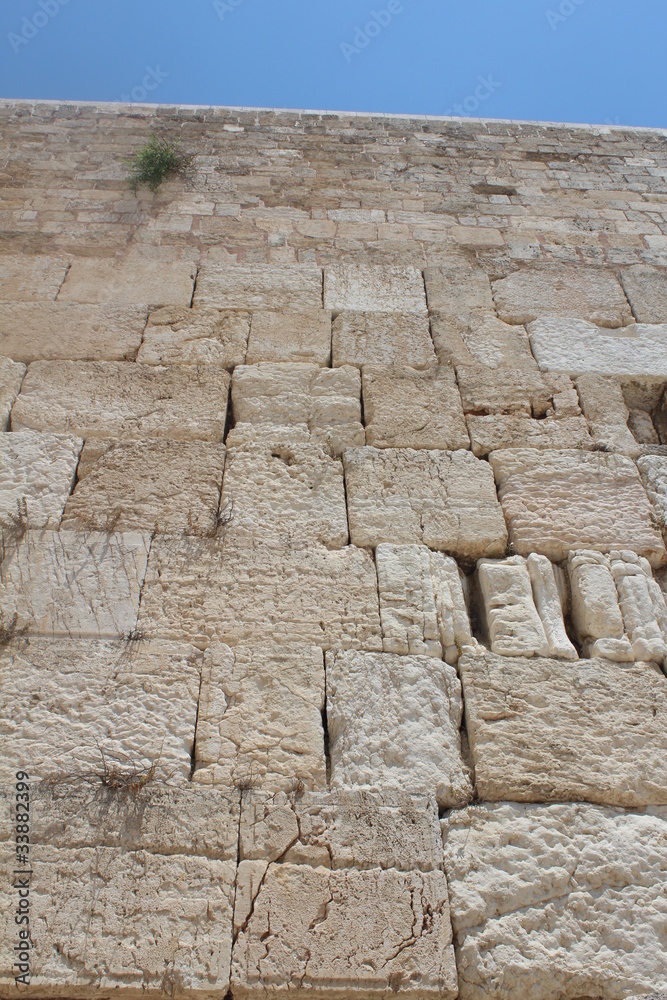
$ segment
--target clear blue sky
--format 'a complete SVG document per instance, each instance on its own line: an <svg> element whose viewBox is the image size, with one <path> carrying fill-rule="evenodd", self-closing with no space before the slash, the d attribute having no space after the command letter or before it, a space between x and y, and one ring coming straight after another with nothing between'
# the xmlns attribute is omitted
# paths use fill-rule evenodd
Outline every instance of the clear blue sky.
<svg viewBox="0 0 667 1000"><path fill-rule="evenodd" d="M126 99L162 103L232 105L429 114L470 114L474 116L667 127L667 0L298 0L4 0L0 7L0 97L108 101Z"/></svg>

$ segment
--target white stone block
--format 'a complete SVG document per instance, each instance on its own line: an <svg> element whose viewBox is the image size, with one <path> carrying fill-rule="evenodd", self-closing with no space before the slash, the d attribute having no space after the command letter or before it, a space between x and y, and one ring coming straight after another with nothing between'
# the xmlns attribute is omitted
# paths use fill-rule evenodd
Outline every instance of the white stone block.
<svg viewBox="0 0 667 1000"><path fill-rule="evenodd" d="M508 323L523 324L542 317L569 317L588 321L604 327L618 328L632 323L634 319L622 288L613 273L598 267L588 266L575 267L557 264L548 264L539 266L528 266L492 283L494 300L500 319Z"/></svg>
<svg viewBox="0 0 667 1000"><path fill-rule="evenodd" d="M81 257L74 260L58 296L58 302L107 303L115 306L142 304L153 306L177 305L190 307L197 274L196 264L188 251L182 253L169 247L146 247L132 250L124 257Z"/></svg>
<svg viewBox="0 0 667 1000"><path fill-rule="evenodd" d="M324 305L335 312L348 311L373 312L426 313L427 305L422 272L413 267L384 266L380 267L359 265L333 264L324 270Z"/></svg>
<svg viewBox="0 0 667 1000"><path fill-rule="evenodd" d="M70 258L62 256L30 255L22 254L20 255L2 255L2 266L0 270L0 301L16 301L31 302L43 300L55 301L70 266Z"/></svg>
<svg viewBox="0 0 667 1000"><path fill-rule="evenodd" d="M199 270L193 306L241 310L296 310L322 308L322 273L319 268L304 266L286 266L257 263L247 264L226 264L206 263Z"/></svg>
<svg viewBox="0 0 667 1000"><path fill-rule="evenodd" d="M354 365L358 367L369 365L394 365L421 370L433 368L438 364L430 334L428 316L417 313L382 313L345 311L339 313L333 321L332 342L332 366Z"/></svg>
<svg viewBox="0 0 667 1000"><path fill-rule="evenodd" d="M0 302L0 354L28 363L38 360L77 360L90 361L131 359L135 357L142 341L142 333L146 324L147 309L139 306L129 307L111 305L99 306L60 302Z"/></svg>
<svg viewBox="0 0 667 1000"><path fill-rule="evenodd" d="M138 362L157 366L175 364L217 364L229 369L245 363L250 327L251 314L247 312L234 312L215 309L193 309L182 307L167 307L150 312L137 358Z"/></svg>
<svg viewBox="0 0 667 1000"><path fill-rule="evenodd" d="M301 362L312 363L328 368L331 357L331 313L327 310L312 308L308 310L279 312L257 311L253 313L246 360L246 364L251 365L261 362Z"/></svg>
<svg viewBox="0 0 667 1000"><path fill-rule="evenodd" d="M65 506L74 483L79 455L83 446L83 439L29 431L0 434L0 523L10 528L23 518L31 528L58 528Z"/></svg>
<svg viewBox="0 0 667 1000"><path fill-rule="evenodd" d="M491 650L495 653L507 656L549 656L549 647L543 626L534 603L530 576L524 559L518 555L502 561L480 560L478 564L478 576Z"/></svg>
<svg viewBox="0 0 667 1000"><path fill-rule="evenodd" d="M592 374L639 377L654 382L664 382L667 378L667 322L660 325L633 324L614 331L602 329L592 323L577 319L540 318L528 326L532 349L541 370L564 372L574 378L584 374Z"/></svg>

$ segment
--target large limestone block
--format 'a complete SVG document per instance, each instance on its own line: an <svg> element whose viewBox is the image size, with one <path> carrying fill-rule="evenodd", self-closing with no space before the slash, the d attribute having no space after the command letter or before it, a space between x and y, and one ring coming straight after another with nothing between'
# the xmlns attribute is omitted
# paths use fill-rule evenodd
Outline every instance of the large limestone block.
<svg viewBox="0 0 667 1000"><path fill-rule="evenodd" d="M26 366L8 358L0 357L0 432L7 431L10 425L10 413L21 388L26 372Z"/></svg>
<svg viewBox="0 0 667 1000"><path fill-rule="evenodd" d="M615 582L611 572L611 561L608 555L592 550L578 550L569 554L568 564L573 622L585 655L600 656L620 662L634 661L632 648L624 630L624 625Z"/></svg>
<svg viewBox="0 0 667 1000"><path fill-rule="evenodd" d="M507 542L506 528L498 502L489 465L465 451L448 452L405 449L380 449L368 448L349 448L344 455L351 540L355 545L375 547L382 542L397 544L422 543L433 549L445 551L469 560L487 556L498 556L504 553Z"/></svg>
<svg viewBox="0 0 667 1000"><path fill-rule="evenodd" d="M518 371L537 372L537 364L532 354L527 332L523 326L511 326L500 321L494 313L476 312L466 315L452 315L448 313L434 312L431 316L430 323L435 349L441 364L466 365L482 365L490 369L503 368Z"/></svg>
<svg viewBox="0 0 667 1000"><path fill-rule="evenodd" d="M540 451L533 448L492 452L490 460L499 489L498 493L509 528L510 538L519 554L540 553L555 562L563 561L571 550L594 549L602 552L623 547L644 556L656 567L665 561L665 547L635 465L627 458L616 455L569 450L559 451Z"/></svg>
<svg viewBox="0 0 667 1000"><path fill-rule="evenodd" d="M434 798L389 790L378 792L350 789L339 789L332 792L279 793L269 796L254 792L245 793L242 801L240 832L240 859L274 861L335 869L350 868L361 870L380 867L409 871L415 870L428 871L440 868L442 864L442 844L439 840L438 809Z"/></svg>
<svg viewBox="0 0 667 1000"><path fill-rule="evenodd" d="M39 844L34 848L34 864L40 875L32 878L30 926L34 946L31 959L31 993L38 996L77 997L89 995L145 996L160 995L208 1000L224 995L228 989L232 934L233 905L236 866L233 862L175 855L167 856L105 848L62 850ZM16 893L11 887L11 863L6 853L0 898L3 928L0 956L0 989L6 997L17 991L12 967L17 936L13 921Z"/></svg>
<svg viewBox="0 0 667 1000"><path fill-rule="evenodd" d="M367 365L385 365L389 364L421 370L433 367L438 364L430 334L428 317L416 314L347 312L341 312L334 318L332 338L332 356L333 366L354 365L360 367Z"/></svg>
<svg viewBox="0 0 667 1000"><path fill-rule="evenodd" d="M429 310L437 310L450 315L464 315L475 312L493 311L494 307L489 277L478 265L461 261L437 267L430 267L423 271Z"/></svg>
<svg viewBox="0 0 667 1000"><path fill-rule="evenodd" d="M654 579L650 566L646 560L629 551L612 551L610 555L611 571L616 587L625 630L632 647L635 660L663 664L667 667L667 607L659 585Z"/></svg>
<svg viewBox="0 0 667 1000"><path fill-rule="evenodd" d="M0 301L8 301L31 302L43 300L55 300L66 276L70 263L69 258L63 257L16 255L4 255L0 256Z"/></svg>
<svg viewBox="0 0 667 1000"><path fill-rule="evenodd" d="M128 788L154 782L184 784L190 775L200 683L201 653L190 646L160 641L58 640L31 637L29 642L10 643L0 651L0 731L2 735L1 773L5 781L19 768L25 768L33 780L47 778L63 784L81 779L102 794L106 788Z"/></svg>
<svg viewBox="0 0 667 1000"><path fill-rule="evenodd" d="M62 527L99 531L109 530L126 531L141 530L209 535L216 533L225 451L224 445L203 441L192 441L185 448L182 442L169 440L117 441L89 439L82 452L76 487L65 508Z"/></svg>
<svg viewBox="0 0 667 1000"><path fill-rule="evenodd" d="M117 305L144 304L150 306L178 305L187 307L191 304L197 272L196 264L186 256L171 252L170 248L145 249L132 251L124 257L76 258L73 262L58 297L58 302L107 303Z"/></svg>
<svg viewBox="0 0 667 1000"><path fill-rule="evenodd" d="M568 664L547 658L510 658L487 653L483 655L464 654L459 661L468 735L475 768L476 788L480 799L488 801L508 800L541 802L581 800L631 808L667 804L667 679L656 666L648 664L621 664L601 659L581 660Z"/></svg>
<svg viewBox="0 0 667 1000"><path fill-rule="evenodd" d="M492 283L494 300L500 319L507 323L524 324L541 317L569 317L588 321L603 327L622 327L635 321L620 283L611 272L595 267L575 267L557 264L548 264L536 267L527 267Z"/></svg>
<svg viewBox="0 0 667 1000"><path fill-rule="evenodd" d="M320 443L336 453L349 445L365 443L365 434L361 421L361 380L359 370L350 366L334 369L322 368L314 364L300 363L281 364L264 362L257 365L236 367L232 381L232 402L235 427L229 446L249 440L271 439L286 433L288 428L293 429L301 439ZM254 435L242 430L244 424L251 424L263 429Z"/></svg>
<svg viewBox="0 0 667 1000"><path fill-rule="evenodd" d="M613 377L600 375L581 375L575 380L582 410L588 422L590 436L599 451L626 454L633 458L643 450L628 426L630 415L619 380Z"/></svg>
<svg viewBox="0 0 667 1000"><path fill-rule="evenodd" d="M543 318L531 323L528 327L532 349L541 370L565 372L573 378L585 374L637 377L652 383L663 383L667 378L667 322L660 325L635 324L613 331L601 329L592 323L576 319Z"/></svg>
<svg viewBox="0 0 667 1000"><path fill-rule="evenodd" d="M196 307L210 307L240 310L297 310L322 308L322 271L318 268L307 266L279 266L264 264L221 265L210 263L202 266L198 275L194 303Z"/></svg>
<svg viewBox="0 0 667 1000"><path fill-rule="evenodd" d="M183 307L168 307L151 311L137 358L138 362L153 365L188 364L216 364L231 370L237 365L245 363L251 316L249 312L233 312L215 309L191 309Z"/></svg>
<svg viewBox="0 0 667 1000"><path fill-rule="evenodd" d="M313 308L299 312L294 311L280 312L257 311L253 314L246 363L250 365L263 361L276 362L310 362L328 368L331 357L331 313L327 310Z"/></svg>
<svg viewBox="0 0 667 1000"><path fill-rule="evenodd" d="M471 441L473 453L480 458L497 450L511 448L559 449L578 448L589 449L593 447L586 420L583 416L571 416L559 418L551 414L544 419L535 419L523 414L477 415L469 415L465 418Z"/></svg>
<svg viewBox="0 0 667 1000"><path fill-rule="evenodd" d="M32 528L58 528L64 508L75 480L77 465L84 442L78 438L27 431L0 434L0 523L8 527L17 526L17 521L23 520Z"/></svg>
<svg viewBox="0 0 667 1000"><path fill-rule="evenodd" d="M312 540L333 549L348 545L348 526L342 461L326 453L320 445L292 443L289 439L277 439L271 444L245 445L228 450L220 509L233 512L233 519L226 530L230 537L236 541L246 538L259 542L271 540L287 542L291 537L300 541Z"/></svg>
<svg viewBox="0 0 667 1000"><path fill-rule="evenodd" d="M3 628L52 636L86 637L125 636L134 631L151 541L149 533L130 532L122 534L68 531L28 530L21 539L3 537L4 556L0 586L0 617Z"/></svg>
<svg viewBox="0 0 667 1000"><path fill-rule="evenodd" d="M470 443L453 370L447 367L439 367L423 372L408 367L368 365L363 367L362 376L366 443L379 448L447 449L455 450L468 448Z"/></svg>
<svg viewBox="0 0 667 1000"><path fill-rule="evenodd" d="M542 623L534 603L531 581L526 562L522 557L516 556L502 561L480 560L478 564L478 577L491 651L506 656L549 656L549 646Z"/></svg>
<svg viewBox="0 0 667 1000"><path fill-rule="evenodd" d="M501 1000L570 1000L585 997L619 1000L667 983L667 905L663 888L667 863L667 812L663 809L639 814L585 804L542 805L478 805L449 815L442 825L461 1000L484 1000L491 995Z"/></svg>
<svg viewBox="0 0 667 1000"><path fill-rule="evenodd" d="M422 272L413 267L386 266L381 267L339 264L326 267L324 275L324 305L335 312L348 311L390 313L426 313L427 306Z"/></svg>
<svg viewBox="0 0 667 1000"><path fill-rule="evenodd" d="M445 873L438 871L422 873L375 869L367 871L333 870L294 865L244 861L239 868L234 919L236 936L232 956L232 994L240 999L276 997L288 989L297 996L316 995L324 1000L397 996L409 1000L456 998L458 992Z"/></svg>
<svg viewBox="0 0 667 1000"><path fill-rule="evenodd" d="M664 535L667 534L667 457L657 456L645 456L637 459L637 466L639 470L648 496L654 508L658 524Z"/></svg>
<svg viewBox="0 0 667 1000"><path fill-rule="evenodd" d="M362 786L381 789L392 788L435 795L441 807L459 806L471 799L472 789L469 772L461 756L460 728L462 716L461 688L455 669L438 659L420 656L401 656L389 653L331 652L326 657L327 713L331 767L331 787Z"/></svg>
<svg viewBox="0 0 667 1000"><path fill-rule="evenodd" d="M230 645L273 637L298 644L316 644L326 649L333 646L380 650L382 646L375 567L371 553L352 547L331 551L318 544L271 545L241 541L236 546L219 540L158 536L154 542L142 598L139 628L152 635L187 636L188 640L204 646L214 637Z"/></svg>
<svg viewBox="0 0 667 1000"><path fill-rule="evenodd" d="M567 604L567 590L563 569L555 566L544 556L532 552L526 561L531 581L534 602L542 623L551 656L571 660L577 659L577 652L567 634L564 619L564 608Z"/></svg>
<svg viewBox="0 0 667 1000"><path fill-rule="evenodd" d="M171 438L184 441L200 439L221 442L224 434L230 376L223 368L211 365L155 367L137 364L106 362L91 363L65 361L61 362L36 362L30 366L12 412L12 430L28 428L103 438L139 438L150 437Z"/></svg>
<svg viewBox="0 0 667 1000"><path fill-rule="evenodd" d="M274 645L268 635L248 646L232 649L222 644L212 644L206 652L198 711L194 783L227 788L260 788L267 791L289 791L302 787L313 789L326 787L326 769L322 715L324 704L324 666L322 650L316 646Z"/></svg>
<svg viewBox="0 0 667 1000"><path fill-rule="evenodd" d="M635 317L638 323L654 324L667 323L667 269L641 265L637 265L624 269L621 273L622 284L631 305Z"/></svg>
<svg viewBox="0 0 667 1000"><path fill-rule="evenodd" d="M135 357L141 343L147 315L146 309L141 307L101 306L55 302L8 303L0 302L0 354L28 363L38 360L79 360L90 361L131 359Z"/></svg>

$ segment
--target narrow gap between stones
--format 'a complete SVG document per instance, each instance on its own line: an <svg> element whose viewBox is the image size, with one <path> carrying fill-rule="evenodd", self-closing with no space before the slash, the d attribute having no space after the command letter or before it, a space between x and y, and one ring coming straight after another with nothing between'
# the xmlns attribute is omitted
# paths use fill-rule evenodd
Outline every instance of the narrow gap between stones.
<svg viewBox="0 0 667 1000"><path fill-rule="evenodd" d="M327 670L326 661L326 654L323 650L324 688L324 704L321 713L323 732L324 750L326 769L326 777L327 789L330 789L331 773L330 739L329 735L327 710L328 704Z"/></svg>
<svg viewBox="0 0 667 1000"><path fill-rule="evenodd" d="M203 673L200 672L200 680L195 717L194 733L193 742L191 753L191 766L188 781L192 782L196 767L196 753L197 731L200 704L203 678Z"/></svg>
<svg viewBox="0 0 667 1000"><path fill-rule="evenodd" d="M72 262L71 259L68 263L66 270L61 283L56 294L54 301L58 301L59 296L67 277L72 266Z"/></svg>
<svg viewBox="0 0 667 1000"><path fill-rule="evenodd" d="M150 321L151 310L149 306L147 311L140 341L136 351L129 357L126 356L125 360L137 362L138 355L143 345L145 339L145 335Z"/></svg>
<svg viewBox="0 0 667 1000"><path fill-rule="evenodd" d="M197 286L198 278L200 271L199 264L196 269L195 276L191 298L189 308L192 309Z"/></svg>

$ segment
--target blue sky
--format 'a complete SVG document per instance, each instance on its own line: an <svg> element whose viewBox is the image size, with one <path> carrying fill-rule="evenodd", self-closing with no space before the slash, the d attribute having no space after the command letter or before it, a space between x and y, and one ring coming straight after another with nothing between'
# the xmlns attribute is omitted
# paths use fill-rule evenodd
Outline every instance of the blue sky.
<svg viewBox="0 0 667 1000"><path fill-rule="evenodd" d="M661 0L443 0L94 0L5 0L0 9L0 96L10 98L111 101L120 99L165 103L232 105L427 114L466 114L482 117L602 123L667 127L667 2Z"/></svg>

